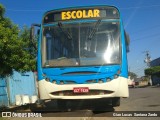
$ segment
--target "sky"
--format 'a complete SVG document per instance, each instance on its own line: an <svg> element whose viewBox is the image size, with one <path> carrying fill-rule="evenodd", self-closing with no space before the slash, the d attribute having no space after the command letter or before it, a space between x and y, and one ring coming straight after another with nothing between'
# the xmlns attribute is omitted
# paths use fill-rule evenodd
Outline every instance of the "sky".
<svg viewBox="0 0 160 120"><path fill-rule="evenodd" d="M36 0L0 0L0 3L3 4L6 9L5 17L7 17L11 19L13 23L18 25L21 29L25 24L29 27L30 27L32 23L41 23L44 12L48 11L49 10L60 8L80 6L99 5L113 5L119 8L123 22L125 30L126 30L130 37L131 42L130 43L130 51L128 54L128 63L129 71L136 73L139 77L143 76L144 74L144 69L147 67L145 62L144 64L145 55L145 51L149 51L150 57L151 55L151 60L153 60L159 57L160 57L160 0L42 0L44 1Z"/></svg>

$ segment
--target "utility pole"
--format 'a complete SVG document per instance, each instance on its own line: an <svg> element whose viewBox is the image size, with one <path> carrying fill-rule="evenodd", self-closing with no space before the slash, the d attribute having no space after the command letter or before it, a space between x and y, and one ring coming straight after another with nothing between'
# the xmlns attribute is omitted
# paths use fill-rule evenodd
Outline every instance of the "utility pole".
<svg viewBox="0 0 160 120"><path fill-rule="evenodd" d="M144 51L146 57L145 58L144 62L147 63L147 66L150 67L151 58L149 52L150 51Z"/></svg>
<svg viewBox="0 0 160 120"><path fill-rule="evenodd" d="M145 55L145 59L144 62L147 63L147 66L150 67L151 58L149 52L150 51L144 51ZM149 78L148 85L152 85L152 80L150 75Z"/></svg>

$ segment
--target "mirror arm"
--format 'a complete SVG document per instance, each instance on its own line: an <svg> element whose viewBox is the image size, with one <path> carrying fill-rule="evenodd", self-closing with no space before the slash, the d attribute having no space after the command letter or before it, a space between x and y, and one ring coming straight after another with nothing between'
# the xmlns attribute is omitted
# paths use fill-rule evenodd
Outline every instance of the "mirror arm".
<svg viewBox="0 0 160 120"><path fill-rule="evenodd" d="M33 24L31 25L30 34L30 39L32 43L34 48L36 49L38 48L34 45L34 41L35 31L35 27L41 27L41 25L39 24Z"/></svg>

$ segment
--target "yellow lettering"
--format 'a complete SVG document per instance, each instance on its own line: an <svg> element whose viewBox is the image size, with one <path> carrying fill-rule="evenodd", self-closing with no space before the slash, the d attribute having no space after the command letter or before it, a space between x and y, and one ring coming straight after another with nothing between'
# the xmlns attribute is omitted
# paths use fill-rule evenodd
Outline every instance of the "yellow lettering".
<svg viewBox="0 0 160 120"><path fill-rule="evenodd" d="M87 10L89 11L84 10L72 11L62 12L61 15L62 20L70 19L74 19L78 18L76 19L85 18L100 17L100 10L96 9L92 10Z"/></svg>
<svg viewBox="0 0 160 120"><path fill-rule="evenodd" d="M88 17L93 17L93 13L92 10L88 10Z"/></svg>
<svg viewBox="0 0 160 120"><path fill-rule="evenodd" d="M71 12L69 11L66 13L67 17L66 19L71 19Z"/></svg>
<svg viewBox="0 0 160 120"><path fill-rule="evenodd" d="M101 12L97 9L94 9L94 17L100 17L99 13Z"/></svg>
<svg viewBox="0 0 160 120"><path fill-rule="evenodd" d="M72 11L71 16L73 19L76 19L76 13L75 15L76 11Z"/></svg>
<svg viewBox="0 0 160 120"><path fill-rule="evenodd" d="M83 10L83 18L88 18L88 16L86 14L86 10Z"/></svg>
<svg viewBox="0 0 160 120"><path fill-rule="evenodd" d="M66 18L66 12L62 12L61 15L62 20L65 20Z"/></svg>
<svg viewBox="0 0 160 120"><path fill-rule="evenodd" d="M78 18L82 18L82 14L83 16L82 11L78 10L76 14L77 19Z"/></svg>

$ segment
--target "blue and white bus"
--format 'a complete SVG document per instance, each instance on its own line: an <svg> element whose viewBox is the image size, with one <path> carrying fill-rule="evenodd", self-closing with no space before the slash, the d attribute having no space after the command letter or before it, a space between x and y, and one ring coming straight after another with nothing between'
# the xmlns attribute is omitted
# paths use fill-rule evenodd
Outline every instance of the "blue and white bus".
<svg viewBox="0 0 160 120"><path fill-rule="evenodd" d="M40 99L45 100L49 99L64 100L94 99L110 99L113 106L119 106L121 97L129 97L127 78L128 78L127 53L129 40L127 36L123 27L122 21L119 10L115 6L100 5L98 6L94 6L74 7L59 9L52 10L45 13L42 22L39 26L40 26L38 41L38 67L37 65L38 73L38 80ZM34 26L32 26L32 35L33 31Z"/></svg>

